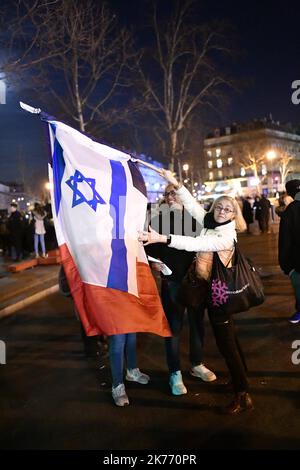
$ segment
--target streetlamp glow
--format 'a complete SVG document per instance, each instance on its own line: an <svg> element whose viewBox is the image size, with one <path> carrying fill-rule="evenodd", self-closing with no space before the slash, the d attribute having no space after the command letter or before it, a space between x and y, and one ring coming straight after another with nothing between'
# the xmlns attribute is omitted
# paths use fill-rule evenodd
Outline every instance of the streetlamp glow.
<svg viewBox="0 0 300 470"><path fill-rule="evenodd" d="M185 172L187 172L189 169L189 165L188 164L184 164L183 167L182 167Z"/></svg>
<svg viewBox="0 0 300 470"><path fill-rule="evenodd" d="M266 155L267 155L267 159L269 160L273 160L276 156L276 152L273 150L269 150Z"/></svg>
<svg viewBox="0 0 300 470"><path fill-rule="evenodd" d="M45 189L49 191L53 188L53 186L50 182L46 182L45 185Z"/></svg>

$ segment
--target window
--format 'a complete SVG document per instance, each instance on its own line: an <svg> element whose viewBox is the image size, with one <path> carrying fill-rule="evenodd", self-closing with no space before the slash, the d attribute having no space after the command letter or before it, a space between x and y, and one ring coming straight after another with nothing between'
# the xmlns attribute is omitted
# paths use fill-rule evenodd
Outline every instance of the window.
<svg viewBox="0 0 300 470"><path fill-rule="evenodd" d="M214 176L212 171L210 171L209 174L209 180L213 180L213 178Z"/></svg>
<svg viewBox="0 0 300 470"><path fill-rule="evenodd" d="M246 171L245 168L242 167L240 171L240 174L242 177L246 175Z"/></svg>
<svg viewBox="0 0 300 470"><path fill-rule="evenodd" d="M217 168L222 168L223 164L222 160L221 159L217 159Z"/></svg>
<svg viewBox="0 0 300 470"><path fill-rule="evenodd" d="M228 164L229 166L232 165L233 161L233 158L232 157L228 157Z"/></svg>
<svg viewBox="0 0 300 470"><path fill-rule="evenodd" d="M210 159L208 162L208 168L213 168L213 163Z"/></svg>
<svg viewBox="0 0 300 470"><path fill-rule="evenodd" d="M268 174L267 173L267 168L265 164L262 164L261 170L261 174L264 175Z"/></svg>
<svg viewBox="0 0 300 470"><path fill-rule="evenodd" d="M218 170L218 178L222 178L223 177L223 173L222 170Z"/></svg>
<svg viewBox="0 0 300 470"><path fill-rule="evenodd" d="M221 149L219 148L217 148L216 151L216 156L217 158L220 157L221 153Z"/></svg>
<svg viewBox="0 0 300 470"><path fill-rule="evenodd" d="M209 149L207 152L207 155L208 157L212 157L212 153Z"/></svg>

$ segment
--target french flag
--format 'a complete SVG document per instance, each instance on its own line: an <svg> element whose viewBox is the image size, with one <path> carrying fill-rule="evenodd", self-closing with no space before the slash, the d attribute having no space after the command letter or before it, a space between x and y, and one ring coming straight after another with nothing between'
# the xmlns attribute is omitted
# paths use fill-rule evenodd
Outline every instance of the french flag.
<svg viewBox="0 0 300 470"><path fill-rule="evenodd" d="M137 332L146 332L164 336L172 336L160 300L156 285L150 270L143 246L137 241L138 231L143 230L147 201L145 184L137 165L131 161L130 155L94 141L88 137L63 123L49 118L47 121L49 129L52 157L49 166L49 175L54 223L62 261L74 301L87 334L92 335L103 334L110 335Z"/></svg>

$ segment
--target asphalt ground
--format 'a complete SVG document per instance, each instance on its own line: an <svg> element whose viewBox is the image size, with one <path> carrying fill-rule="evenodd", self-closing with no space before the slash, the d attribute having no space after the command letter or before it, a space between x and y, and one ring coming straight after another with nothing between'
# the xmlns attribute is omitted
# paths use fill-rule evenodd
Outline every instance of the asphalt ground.
<svg viewBox="0 0 300 470"><path fill-rule="evenodd" d="M6 343L6 364L0 365L0 449L57 449L80 450L88 449L109 450L158 450L175 449L180 452L187 449L204 450L258 450L262 449L281 450L296 450L300 448L300 400L299 395L300 365L292 364L293 342L300 339L300 324L292 325L286 320L293 312L294 299L289 279L281 273L277 265L277 235L275 230L269 235L244 235L239 238L244 251L261 267L267 298L264 304L246 313L236 315L236 324L247 361L252 395L256 410L235 416L222 415L222 406L231 401L231 393L225 385L228 377L225 365L217 350L210 326L207 321L205 349L205 364L216 372L218 381L207 384L189 375L188 346L188 330L185 324L182 336L182 367L184 380L189 394L179 397L172 396L169 390L163 339L153 335L141 334L138 338L138 366L152 377L148 386L130 382L126 386L131 406L120 408L114 405L111 396L111 384L107 356L87 360L83 352L78 322L74 316L71 301L55 293L39 300L0 321L0 339Z"/></svg>

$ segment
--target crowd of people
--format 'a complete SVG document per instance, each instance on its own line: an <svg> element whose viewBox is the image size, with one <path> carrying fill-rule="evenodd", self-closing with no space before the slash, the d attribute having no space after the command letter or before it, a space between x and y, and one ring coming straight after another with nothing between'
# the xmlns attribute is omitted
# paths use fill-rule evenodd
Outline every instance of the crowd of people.
<svg viewBox="0 0 300 470"><path fill-rule="evenodd" d="M0 249L3 256L8 259L14 262L18 262L29 257L34 254L37 259L40 256L47 257L46 245L50 250L57 246L53 223L51 221L51 211L49 205L45 206L39 203L35 203L33 210L26 212L19 210L17 203L12 202L8 214L3 211L0 217Z"/></svg>

